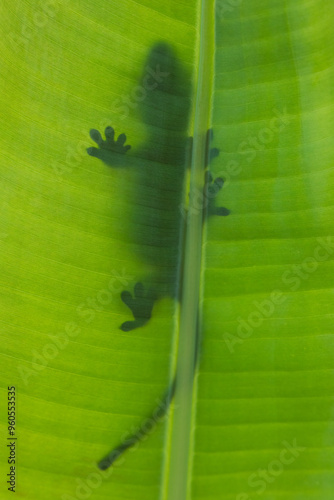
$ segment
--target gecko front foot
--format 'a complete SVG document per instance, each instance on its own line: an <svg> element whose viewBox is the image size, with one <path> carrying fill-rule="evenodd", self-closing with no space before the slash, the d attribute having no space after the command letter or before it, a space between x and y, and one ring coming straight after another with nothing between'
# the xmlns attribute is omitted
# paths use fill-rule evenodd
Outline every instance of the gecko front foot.
<svg viewBox="0 0 334 500"><path fill-rule="evenodd" d="M122 291L121 297L122 301L130 308L134 317L134 321L127 321L122 324L120 328L124 331L129 331L142 326L151 318L152 311L154 303L156 299L155 293L151 290L149 290L145 293L144 287L142 283L136 283L134 290L134 297L130 292L126 291Z"/></svg>
<svg viewBox="0 0 334 500"><path fill-rule="evenodd" d="M105 134L106 140L103 140L101 134L98 130L94 129L90 129L90 136L97 144L100 148L91 147L87 149L87 153L91 156L96 157L101 160L110 165L114 166L115 153L118 154L123 155L132 147L129 145L125 145L126 139L126 135L123 133L119 135L115 142L115 132L113 128L109 126L105 130Z"/></svg>
<svg viewBox="0 0 334 500"><path fill-rule="evenodd" d="M207 215L215 215L226 216L230 214L230 210L224 207L216 207L214 199L218 193L222 188L224 184L224 179L220 178L213 179L213 178L210 172L206 172L205 186L204 189L205 194L208 201L207 210Z"/></svg>

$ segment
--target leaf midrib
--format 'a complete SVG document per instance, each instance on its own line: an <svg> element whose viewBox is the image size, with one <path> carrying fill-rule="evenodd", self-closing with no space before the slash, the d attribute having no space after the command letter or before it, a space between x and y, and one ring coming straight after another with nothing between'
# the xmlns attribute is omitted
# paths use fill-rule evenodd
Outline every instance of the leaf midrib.
<svg viewBox="0 0 334 500"><path fill-rule="evenodd" d="M184 500L190 497L190 484L192 461L193 416L196 403L194 378L194 367L196 360L196 353L198 346L198 324L203 233L203 206L196 210L189 210L187 216L187 228L184 249L184 264L182 294L180 317L180 327L176 376L177 382L175 397L175 410L172 416L172 422L169 440L170 444L165 462L165 480L161 483L167 485L161 495L162 500ZM198 24L197 63L197 77L194 106L192 161L191 165L189 199L189 207L198 207L198 193L203 191L204 168L206 163L206 139L211 120L211 106L213 79L214 55L214 38L213 34L214 20L214 3L209 0L200 0Z"/></svg>

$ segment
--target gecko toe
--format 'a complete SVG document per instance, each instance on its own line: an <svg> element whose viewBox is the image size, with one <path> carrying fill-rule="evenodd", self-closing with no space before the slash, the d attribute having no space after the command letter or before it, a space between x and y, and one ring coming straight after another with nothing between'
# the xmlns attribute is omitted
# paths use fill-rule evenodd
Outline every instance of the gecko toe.
<svg viewBox="0 0 334 500"><path fill-rule="evenodd" d="M221 190L224 184L224 179L220 178L216 178L213 183L213 189L214 193L216 193Z"/></svg>
<svg viewBox="0 0 334 500"><path fill-rule="evenodd" d="M123 146L125 144L126 140L126 135L123 133L119 135L117 140L116 143L118 145Z"/></svg>
<svg viewBox="0 0 334 500"><path fill-rule="evenodd" d="M90 136L100 147L103 143L103 140L101 135L99 131L95 129L91 129L90 132Z"/></svg>
<svg viewBox="0 0 334 500"><path fill-rule="evenodd" d="M220 152L221 151L217 148L212 148L210 151L210 161L211 161L215 158L219 156Z"/></svg>
<svg viewBox="0 0 334 500"><path fill-rule="evenodd" d="M214 213L216 215L223 216L227 216L231 213L230 210L224 207L216 207Z"/></svg>
<svg viewBox="0 0 334 500"><path fill-rule="evenodd" d="M132 330L136 328L137 326L137 322L135 321L127 321L123 323L122 324L120 328L122 331L127 332Z"/></svg>
<svg viewBox="0 0 334 500"><path fill-rule="evenodd" d="M100 151L96 148L94 147L90 147L86 149L87 153L91 156L96 157L98 157L98 151Z"/></svg>
<svg viewBox="0 0 334 500"><path fill-rule="evenodd" d="M115 133L114 129L110 126L109 126L105 128L105 135L106 139L110 141L114 141L114 137Z"/></svg>
<svg viewBox="0 0 334 500"><path fill-rule="evenodd" d="M144 295L144 287L142 283L140 282L139 282L135 284L134 291L135 297L140 298L142 298Z"/></svg>
<svg viewBox="0 0 334 500"><path fill-rule="evenodd" d="M205 176L205 184L209 184L213 181L213 177L210 171L208 171L210 170L206 171Z"/></svg>

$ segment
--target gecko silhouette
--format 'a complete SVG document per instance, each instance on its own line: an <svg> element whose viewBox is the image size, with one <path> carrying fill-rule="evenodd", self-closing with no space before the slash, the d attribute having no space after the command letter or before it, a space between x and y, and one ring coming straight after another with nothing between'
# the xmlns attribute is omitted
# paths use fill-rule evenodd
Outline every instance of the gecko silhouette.
<svg viewBox="0 0 334 500"><path fill-rule="evenodd" d="M172 48L167 43L157 43L150 52L141 82L146 82L147 91L146 98L139 103L141 110L141 117L149 132L148 141L133 153L130 145L126 145L126 135L122 132L115 141L115 130L111 127L105 128L105 141L98 130L92 129L89 134L99 148L91 147L87 149L88 154L101 160L111 168L132 168L136 210L132 215L131 233L143 261L150 264L152 271L151 275L146 277L145 287L141 282L135 283L133 296L129 291L123 291L121 297L126 306L131 310L134 320L124 322L120 327L124 332L142 326L151 318L154 302L161 297L168 296L180 299L180 282L182 246L185 223L180 211L184 195L186 170L190 167L192 139L187 136L191 99L191 80L180 64ZM210 173L206 172L204 189L208 195L207 214L228 215L230 210L214 206L214 195L223 187L223 178L213 179ZM218 155L218 149L212 149L208 154L208 159ZM208 133L207 138L209 143L212 133Z"/></svg>
<svg viewBox="0 0 334 500"><path fill-rule="evenodd" d="M153 269L149 276L145 276L145 286L140 280L135 284L133 293L125 289L121 294L121 299L131 311L134 319L125 322L119 327L126 332L145 325L151 317L155 301L163 297L171 297L180 301L182 277L182 252L186 225L180 209L184 198L186 186L186 174L191 164L192 139L187 134L191 104L191 79L185 66L181 65L172 47L168 43L160 42L153 46L148 56L140 82L146 91L145 98L138 102L141 119L148 131L148 139L134 151L127 143L126 135L122 133L116 139L114 129L110 126L105 129L105 140L97 129L90 130L90 135L98 147L91 147L87 149L88 154L101 160L111 168L132 169L131 181L134 186L134 199L130 199L134 208L131 218L131 236L141 259ZM206 215L229 215L229 210L222 207L215 207L214 198L223 185L223 179L219 178L214 180L210 172L205 170L204 191L207 201L201 208ZM98 465L102 469L108 468L118 456L141 439L140 433L135 433L100 461ZM174 380L162 400L160 411L161 416L165 414L175 391L176 381ZM211 131L207 132L207 164L220 153L218 149L210 149Z"/></svg>

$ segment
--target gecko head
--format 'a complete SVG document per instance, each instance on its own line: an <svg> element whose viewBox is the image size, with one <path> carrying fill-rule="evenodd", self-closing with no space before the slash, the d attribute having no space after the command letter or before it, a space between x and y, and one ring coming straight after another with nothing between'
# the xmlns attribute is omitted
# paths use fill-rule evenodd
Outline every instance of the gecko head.
<svg viewBox="0 0 334 500"><path fill-rule="evenodd" d="M141 79L142 84L146 91L146 97L141 103L141 113L143 120L147 126L154 128L159 128L168 131L185 134L187 129L190 109L191 85L191 77L187 70L187 66L177 57L176 50L169 44L165 42L158 42L151 48L144 66L144 72Z"/></svg>

